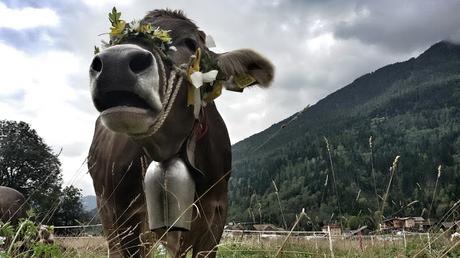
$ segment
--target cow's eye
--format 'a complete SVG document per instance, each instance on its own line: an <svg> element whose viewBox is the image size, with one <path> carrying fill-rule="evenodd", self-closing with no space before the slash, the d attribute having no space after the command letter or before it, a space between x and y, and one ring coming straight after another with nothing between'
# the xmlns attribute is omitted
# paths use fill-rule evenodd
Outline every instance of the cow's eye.
<svg viewBox="0 0 460 258"><path fill-rule="evenodd" d="M193 39L189 38L185 38L183 42L184 44L190 51L195 52L197 48L197 42Z"/></svg>

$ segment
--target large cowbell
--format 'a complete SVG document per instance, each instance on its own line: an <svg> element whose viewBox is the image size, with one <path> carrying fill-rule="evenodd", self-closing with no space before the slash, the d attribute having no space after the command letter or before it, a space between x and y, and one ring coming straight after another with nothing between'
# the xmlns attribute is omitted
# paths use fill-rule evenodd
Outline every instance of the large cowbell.
<svg viewBox="0 0 460 258"><path fill-rule="evenodd" d="M192 218L193 205L195 193L195 183L183 160L175 158L171 160L163 163L152 162L148 168L144 180L144 188L147 206L148 220L150 230L163 229L169 229L170 231L179 230L190 230L191 226Z"/></svg>

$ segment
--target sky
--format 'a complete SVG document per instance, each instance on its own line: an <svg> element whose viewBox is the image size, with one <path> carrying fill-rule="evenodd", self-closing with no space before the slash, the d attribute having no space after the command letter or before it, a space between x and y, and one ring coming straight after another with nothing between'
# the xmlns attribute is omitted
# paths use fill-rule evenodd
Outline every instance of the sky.
<svg viewBox="0 0 460 258"><path fill-rule="evenodd" d="M95 120L98 115L90 99L88 70L92 59L94 46L99 46L110 26L107 15L114 5L122 14L122 18L128 21L141 18L150 10L162 8L182 9L200 28L213 37L217 45L213 52L225 52L241 48L252 48L267 57L276 67L275 79L270 89L250 88L241 94L227 91L215 101L227 125L233 144L267 128L271 125L316 102L362 75L386 65L417 56L433 44L441 40L460 41L460 0L388 0L384 1L338 0L245 0L227 1L123 0L119 1L105 0L0 0L0 119L21 120L29 123L52 149L56 153L62 151L59 157L62 163L64 185L72 184L82 189L84 195L93 194L92 182L84 162L91 142Z"/></svg>

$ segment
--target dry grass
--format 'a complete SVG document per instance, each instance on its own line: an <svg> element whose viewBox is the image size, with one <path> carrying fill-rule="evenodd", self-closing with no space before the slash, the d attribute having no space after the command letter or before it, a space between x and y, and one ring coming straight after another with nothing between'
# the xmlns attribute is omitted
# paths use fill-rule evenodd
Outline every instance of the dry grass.
<svg viewBox="0 0 460 258"><path fill-rule="evenodd" d="M407 247L405 248L403 238L399 236L364 236L361 238L347 239L340 237L333 238L334 257L438 257L446 253L446 257L460 257L460 247L457 242L452 242L445 237L441 237L431 245L431 249L426 249L420 252L426 245L428 240L425 235L407 236ZM237 235L224 237L219 246L218 257L233 257L237 258L242 257L274 257L279 249L283 246L280 257L330 257L329 242L327 238L323 237L317 237L291 236L287 239L283 236L254 234L252 235ZM105 241L103 237L82 237L78 238L57 238L56 243L65 249L64 257L88 257L93 258L106 257L107 251ZM169 257L166 255L157 255L153 257ZM436 240L436 235L431 237Z"/></svg>
<svg viewBox="0 0 460 258"><path fill-rule="evenodd" d="M56 244L64 249L64 257L87 257L91 258L102 257L107 257L107 246L105 238L101 236L95 237L59 237L55 239Z"/></svg>
<svg viewBox="0 0 460 258"><path fill-rule="evenodd" d="M383 237L376 236L350 239L335 238L333 241L334 257L413 257L440 257L448 251L447 257L460 257L460 248L455 242L451 242L446 238L441 238L433 244L431 250L426 249L420 252L425 246L427 242L427 237L423 236L411 236L407 237L407 247L405 248L404 242L402 237L391 237L387 236ZM220 245L218 257L274 257L277 250L282 244L283 237L267 239L256 235L250 235L237 238L225 238ZM329 242L327 238L310 238L293 236L285 243L282 253L280 257L331 257L331 253L329 249Z"/></svg>

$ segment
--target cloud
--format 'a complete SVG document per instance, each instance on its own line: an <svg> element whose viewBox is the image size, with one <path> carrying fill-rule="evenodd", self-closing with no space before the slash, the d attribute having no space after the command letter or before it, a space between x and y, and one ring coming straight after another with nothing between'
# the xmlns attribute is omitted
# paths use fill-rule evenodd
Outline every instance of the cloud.
<svg viewBox="0 0 460 258"><path fill-rule="evenodd" d="M404 1L390 0L388 1L357 1L356 7L353 13L353 19L340 21L335 25L334 32L337 37L346 39L355 38L368 45L377 45L389 49L400 52L410 51L416 48L425 47L437 41L445 39L459 39L460 31L460 16L457 14L460 9L460 2L455 0L433 1L426 0L414 1Z"/></svg>
<svg viewBox="0 0 460 258"><path fill-rule="evenodd" d="M27 121L52 148L55 153L62 151L60 158L63 163L64 181L67 182L72 174L77 169L65 161L74 160L71 164L82 163L86 154L89 140L91 139L93 126L96 114L90 114L79 109L71 103L76 101L85 102L91 106L89 96L82 98L83 94L79 90L71 86L70 78L81 71L81 67L85 66L78 57L69 52L52 50L35 54L29 54L0 42L0 69L2 73L0 80L1 89L0 100L1 119L6 119Z"/></svg>
<svg viewBox="0 0 460 258"><path fill-rule="evenodd" d="M83 3L89 6L94 8L94 7L98 8L110 6L110 7L114 5L115 4L119 6L126 6L131 4L135 1L131 0L126 0L116 1L116 2L112 0L100 0L96 1L90 0L82 0Z"/></svg>
<svg viewBox="0 0 460 258"><path fill-rule="evenodd" d="M52 10L48 8L36 8L28 7L20 9L12 9L7 7L4 3L0 2L0 28L8 28L16 30L32 29L33 28L47 26L57 26L59 23L59 18L57 14Z"/></svg>

